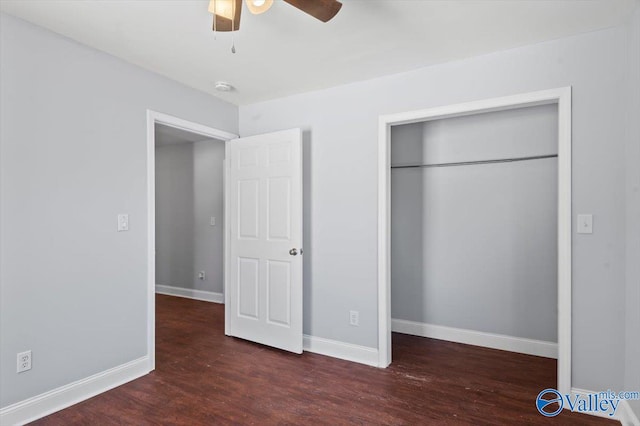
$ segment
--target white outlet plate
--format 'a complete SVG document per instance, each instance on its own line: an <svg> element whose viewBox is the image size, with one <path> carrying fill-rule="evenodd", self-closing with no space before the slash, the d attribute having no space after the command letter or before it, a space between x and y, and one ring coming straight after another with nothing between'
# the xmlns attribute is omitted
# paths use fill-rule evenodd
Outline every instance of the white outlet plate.
<svg viewBox="0 0 640 426"><path fill-rule="evenodd" d="M216 225L216 217L210 217L210 226L215 227Z"/></svg>
<svg viewBox="0 0 640 426"><path fill-rule="evenodd" d="M198 278L201 280L205 280L206 276L206 275L205 271L200 271L198 274Z"/></svg>
<svg viewBox="0 0 640 426"><path fill-rule="evenodd" d="M19 373L30 370L31 369L32 361L32 355L31 350L27 350L29 351L22 352L17 354L17 373Z"/></svg>
<svg viewBox="0 0 640 426"><path fill-rule="evenodd" d="M357 311L353 311L353 310L349 312L350 318L350 325L355 326L359 326L359 312Z"/></svg>
<svg viewBox="0 0 640 426"><path fill-rule="evenodd" d="M129 218L128 214L119 214L118 217L118 232L128 231L129 229Z"/></svg>

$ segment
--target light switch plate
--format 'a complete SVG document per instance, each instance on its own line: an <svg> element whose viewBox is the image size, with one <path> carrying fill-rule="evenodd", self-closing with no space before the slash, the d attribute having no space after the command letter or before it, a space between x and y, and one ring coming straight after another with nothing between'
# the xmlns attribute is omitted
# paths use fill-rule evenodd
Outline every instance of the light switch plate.
<svg viewBox="0 0 640 426"><path fill-rule="evenodd" d="M216 227L216 217L210 217L210 226L214 227L215 225Z"/></svg>
<svg viewBox="0 0 640 426"><path fill-rule="evenodd" d="M593 216L590 214L581 214L577 216L577 234L593 234Z"/></svg>
<svg viewBox="0 0 640 426"><path fill-rule="evenodd" d="M118 232L127 231L129 230L129 219L128 214L119 214L118 217L118 229L117 227Z"/></svg>

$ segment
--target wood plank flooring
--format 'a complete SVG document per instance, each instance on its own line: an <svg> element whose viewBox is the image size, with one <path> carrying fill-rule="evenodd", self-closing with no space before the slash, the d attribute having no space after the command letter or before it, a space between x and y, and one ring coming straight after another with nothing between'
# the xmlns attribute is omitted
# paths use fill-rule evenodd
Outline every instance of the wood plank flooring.
<svg viewBox="0 0 640 426"><path fill-rule="evenodd" d="M212 425L222 424L273 425L279 424L374 425L395 425L466 424L481 425L510 424L579 425L616 424L608 420L564 411L560 416L549 419L540 415L535 408L535 398L540 390L555 386L555 360L398 334L393 335L393 363L388 369L380 369L309 353L294 355L223 335L224 306L169 296L157 296L157 369L153 373L35 422L39 425Z"/></svg>

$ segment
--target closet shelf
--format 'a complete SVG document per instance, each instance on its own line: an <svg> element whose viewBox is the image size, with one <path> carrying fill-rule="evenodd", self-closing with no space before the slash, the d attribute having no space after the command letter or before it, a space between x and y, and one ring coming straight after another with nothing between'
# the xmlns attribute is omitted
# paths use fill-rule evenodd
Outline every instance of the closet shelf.
<svg viewBox="0 0 640 426"><path fill-rule="evenodd" d="M392 165L391 168L394 169L419 168L430 168L441 167L462 166L471 165L490 164L503 163L525 161L554 158L558 158L558 154L549 154L551 155L546 155L523 157L509 158L505 159L485 160L458 162L454 162L434 164L426 164L404 165Z"/></svg>

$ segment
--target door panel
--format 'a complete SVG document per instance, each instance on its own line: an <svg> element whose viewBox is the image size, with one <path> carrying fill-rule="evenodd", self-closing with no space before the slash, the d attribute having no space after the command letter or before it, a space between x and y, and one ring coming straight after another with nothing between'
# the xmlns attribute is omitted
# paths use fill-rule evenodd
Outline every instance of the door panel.
<svg viewBox="0 0 640 426"><path fill-rule="evenodd" d="M291 207L291 186L289 177L277 177L275 178L270 178L268 182L268 204L267 209L268 215L268 219L267 223L268 227L268 239L271 241L291 241L291 219L290 215Z"/></svg>
<svg viewBox="0 0 640 426"><path fill-rule="evenodd" d="M225 286L228 292L225 329L227 334L298 353L302 352L302 166L301 130L294 129L285 131L232 140L227 143L228 228L228 272Z"/></svg>
<svg viewBox="0 0 640 426"><path fill-rule="evenodd" d="M259 179L247 180L238 181L238 237L244 239L255 239L259 238L259 222L258 218L259 200Z"/></svg>
<svg viewBox="0 0 640 426"><path fill-rule="evenodd" d="M258 280L259 274L259 259L245 258L238 258L238 315L254 319L259 319L258 303L259 299L259 284Z"/></svg>
<svg viewBox="0 0 640 426"><path fill-rule="evenodd" d="M272 261L268 261L267 266L268 270L267 281L267 286L268 290L267 295L267 320L272 323L286 326L290 326L290 311L289 307L290 301L291 277L291 266L288 262Z"/></svg>

